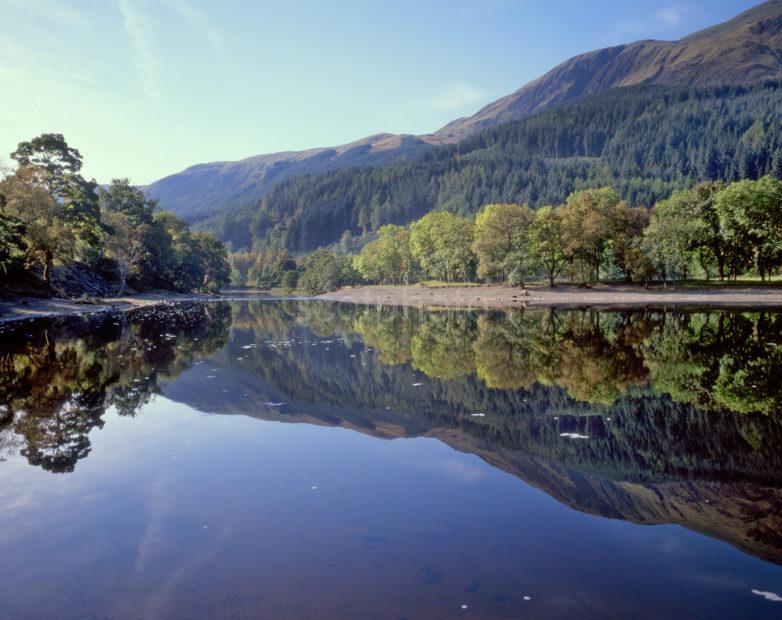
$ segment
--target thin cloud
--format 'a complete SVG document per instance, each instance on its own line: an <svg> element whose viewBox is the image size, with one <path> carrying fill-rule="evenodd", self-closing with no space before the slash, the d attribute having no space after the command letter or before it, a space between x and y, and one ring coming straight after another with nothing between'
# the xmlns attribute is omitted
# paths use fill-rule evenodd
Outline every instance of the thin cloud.
<svg viewBox="0 0 782 620"><path fill-rule="evenodd" d="M5 7L35 15L38 18L49 21L54 22L59 25L74 28L80 28L85 26L88 22L84 12L65 6L59 0L0 0L0 7Z"/></svg>
<svg viewBox="0 0 782 620"><path fill-rule="evenodd" d="M151 21L142 13L137 10L132 0L119 0L118 5L123 18L124 28L130 39L134 48L136 56L135 63L141 84L142 91L149 97L156 97L158 90L158 64L154 52L152 38L153 25Z"/></svg>
<svg viewBox="0 0 782 620"><path fill-rule="evenodd" d="M657 15L662 21L664 23L671 27L675 27L679 25L683 22L685 16L686 10L684 7L668 7L658 11Z"/></svg>
<svg viewBox="0 0 782 620"><path fill-rule="evenodd" d="M481 89L464 82L456 81L449 84L439 93L427 101L423 102L423 107L430 110L440 112L454 112L463 110L476 104L484 98L485 94Z"/></svg>
<svg viewBox="0 0 782 620"><path fill-rule="evenodd" d="M194 6L187 0L165 0L165 3L172 8L196 30L204 36L216 50L220 50L222 43L222 37L219 31L215 28L207 14L202 10Z"/></svg>
<svg viewBox="0 0 782 620"><path fill-rule="evenodd" d="M637 38L647 36L654 31L664 36L668 34L673 35L679 34L688 16L692 12L690 7L686 5L670 5L659 9L644 19L618 21L612 28L611 37L615 43L626 43Z"/></svg>

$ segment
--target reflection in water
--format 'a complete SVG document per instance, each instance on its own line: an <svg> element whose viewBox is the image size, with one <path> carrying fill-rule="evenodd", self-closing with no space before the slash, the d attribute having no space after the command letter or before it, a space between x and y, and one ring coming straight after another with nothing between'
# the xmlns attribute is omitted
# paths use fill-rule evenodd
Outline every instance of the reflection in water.
<svg viewBox="0 0 782 620"><path fill-rule="evenodd" d="M89 431L103 426L102 417L108 407L114 406L121 415L132 415L159 390L159 381L171 379L190 366L195 356L213 353L226 344L230 322L230 309L227 304L160 307L125 315L102 315L10 324L4 327L0 347L0 402L4 403L0 423L0 450L10 451L18 448L31 464L55 472L72 472L76 463L90 453Z"/></svg>
<svg viewBox="0 0 782 620"><path fill-rule="evenodd" d="M782 562L782 313L711 310L707 312L532 310L484 313L353 306L312 302L183 304L115 316L106 315L5 326L0 337L0 396L4 405L0 422L0 448L5 455L22 454L30 464L55 472L70 472L90 451L89 431L102 426L105 410L113 406L121 415L131 415L155 393L205 411L352 428L379 437L434 436L458 450L473 453L580 511L643 523L677 523L728 542L764 559Z"/></svg>

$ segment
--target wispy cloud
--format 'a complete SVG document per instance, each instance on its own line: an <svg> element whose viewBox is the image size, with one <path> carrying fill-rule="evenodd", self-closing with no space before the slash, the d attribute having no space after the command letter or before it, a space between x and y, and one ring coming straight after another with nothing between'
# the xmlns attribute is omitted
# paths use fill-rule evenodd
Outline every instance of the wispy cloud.
<svg viewBox="0 0 782 620"><path fill-rule="evenodd" d="M153 47L153 25L150 19L144 14L137 10L133 0L119 0L119 6L122 16L125 30L131 41L136 54L135 63L141 85L142 91L149 97L157 97L159 76L158 64Z"/></svg>
<svg viewBox="0 0 782 620"><path fill-rule="evenodd" d="M688 4L665 5L643 18L619 21L613 25L611 35L616 43L623 43L630 42L636 38L649 36L653 33L659 33L655 36L678 35L685 24L689 15L692 11Z"/></svg>
<svg viewBox="0 0 782 620"><path fill-rule="evenodd" d="M221 50L222 38L221 34L215 27L207 14L202 10L192 5L189 0L165 0L165 3L172 8L196 30L204 36L216 50Z"/></svg>
<svg viewBox="0 0 782 620"><path fill-rule="evenodd" d="M678 7L673 6L661 9L657 13L658 18L664 23L671 27L675 27L682 23L685 17L687 11L687 7Z"/></svg>
<svg viewBox="0 0 782 620"><path fill-rule="evenodd" d="M26 43L19 43L9 39L0 38L0 81L4 90L4 104L0 112L0 117L13 110L22 111L29 117L53 106L62 109L64 100L72 104L79 99L94 82L94 67L91 63L60 50L48 49L44 46L32 46Z"/></svg>
<svg viewBox="0 0 782 620"><path fill-rule="evenodd" d="M475 105L484 98L485 94L481 89L464 82L459 81L455 81L448 84L439 92L427 100L421 102L419 107L438 112L455 112L462 111L471 106Z"/></svg>
<svg viewBox="0 0 782 620"><path fill-rule="evenodd" d="M79 28L87 25L88 21L85 12L66 6L59 0L0 0L0 7L10 8L30 14L34 15L38 18L44 20L57 23L58 25L73 28Z"/></svg>

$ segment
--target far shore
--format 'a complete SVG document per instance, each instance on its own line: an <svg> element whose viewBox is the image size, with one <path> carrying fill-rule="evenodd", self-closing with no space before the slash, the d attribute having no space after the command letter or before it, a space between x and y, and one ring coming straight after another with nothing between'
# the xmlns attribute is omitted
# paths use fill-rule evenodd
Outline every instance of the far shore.
<svg viewBox="0 0 782 620"><path fill-rule="evenodd" d="M319 299L361 304L400 305L422 307L503 308L522 307L564 307L597 306L607 308L678 305L685 306L782 307L782 288L748 286L743 287L732 282L730 286L666 288L656 287L652 289L627 285L599 285L586 289L571 285L559 285L553 289L539 284L525 288L499 285L447 286L388 286L346 287L334 292L321 295Z"/></svg>

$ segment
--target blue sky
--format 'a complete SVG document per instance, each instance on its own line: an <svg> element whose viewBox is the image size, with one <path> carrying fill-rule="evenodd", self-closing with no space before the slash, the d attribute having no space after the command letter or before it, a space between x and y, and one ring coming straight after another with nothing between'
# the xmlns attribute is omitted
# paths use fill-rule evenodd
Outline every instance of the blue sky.
<svg viewBox="0 0 782 620"><path fill-rule="evenodd" d="M0 0L0 156L9 164L8 155L19 141L47 132L59 132L86 157L85 174L103 182L123 175L143 184L198 162L241 158L261 153L341 144L377 132L427 133L512 91L571 56L600 47L647 38L674 39L731 17L757 3L745 0L608 1L604 0L289 0Z"/></svg>

